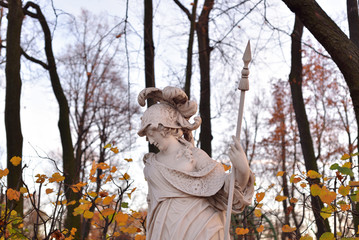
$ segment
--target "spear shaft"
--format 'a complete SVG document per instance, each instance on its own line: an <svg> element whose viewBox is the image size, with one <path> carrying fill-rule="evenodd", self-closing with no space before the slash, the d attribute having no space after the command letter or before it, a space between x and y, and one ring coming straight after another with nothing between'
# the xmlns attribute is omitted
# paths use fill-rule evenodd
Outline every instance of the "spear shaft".
<svg viewBox="0 0 359 240"><path fill-rule="evenodd" d="M241 79L239 83L238 89L241 90L240 101L238 113L237 127L236 132L236 139L240 139L241 128L243 116L244 103L245 97L245 92L250 89L249 88L248 75L249 77L249 70L248 66L251 60L251 56L250 43L249 40L242 59L244 63L244 66L242 70L242 75ZM235 170L232 163L232 169L231 171L228 201L226 219L224 232L225 236L225 240L228 240L230 234L229 233L229 229L231 221L231 216L233 201L234 186L235 178L234 172Z"/></svg>

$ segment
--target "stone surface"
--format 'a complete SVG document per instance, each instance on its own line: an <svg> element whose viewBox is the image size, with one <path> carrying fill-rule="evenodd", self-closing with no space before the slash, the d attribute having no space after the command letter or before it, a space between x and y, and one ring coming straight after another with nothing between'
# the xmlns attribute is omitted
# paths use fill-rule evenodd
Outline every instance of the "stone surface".
<svg viewBox="0 0 359 240"><path fill-rule="evenodd" d="M193 240L224 239L224 224L228 198L230 175L224 172L222 164L212 159L203 151L194 146L192 132L200 126L201 122L200 117L195 117L192 124L189 119L197 112L197 104L193 101L189 101L186 95L181 89L173 87L167 87L162 90L155 88L144 89L139 95L138 100L140 105L144 107L146 99L152 98L156 103L148 108L142 117L141 128L138 133L141 136L146 136L147 141L154 145L160 150L157 154L149 153L144 156L145 167L144 172L148 185L148 195L147 238L152 240L169 239ZM254 191L254 175L249 169L247 159L238 140L234 138L229 152L229 156L234 168L235 182L234 196L232 212L241 212L243 208L251 203Z"/></svg>

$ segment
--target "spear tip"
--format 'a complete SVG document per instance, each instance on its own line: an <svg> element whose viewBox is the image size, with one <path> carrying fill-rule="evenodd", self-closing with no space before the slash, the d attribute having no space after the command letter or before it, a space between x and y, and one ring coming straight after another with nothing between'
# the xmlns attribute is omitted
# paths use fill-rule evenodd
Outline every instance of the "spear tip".
<svg viewBox="0 0 359 240"><path fill-rule="evenodd" d="M246 47L244 54L242 59L246 65L248 65L252 58L251 53L250 40L249 40Z"/></svg>

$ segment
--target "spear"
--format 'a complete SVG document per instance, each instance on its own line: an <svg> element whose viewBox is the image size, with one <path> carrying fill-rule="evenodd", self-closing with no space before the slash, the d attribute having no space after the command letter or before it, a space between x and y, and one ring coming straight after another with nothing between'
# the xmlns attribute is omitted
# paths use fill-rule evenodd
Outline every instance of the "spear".
<svg viewBox="0 0 359 240"><path fill-rule="evenodd" d="M242 123L244 103L245 97L245 92L249 90L249 84L248 80L249 70L248 66L251 60L251 55L250 42L249 40L242 59L244 63L244 66L241 73L242 73L241 79L239 83L238 89L241 91L240 98L240 103L239 105L238 116L236 134L236 138L240 140L241 127ZM228 240L229 234L229 229L231 221L231 216L233 201L234 183L235 179L234 174L234 169L232 164L232 168L230 180L229 194L228 199L227 211L225 227L224 231L225 235L225 240Z"/></svg>

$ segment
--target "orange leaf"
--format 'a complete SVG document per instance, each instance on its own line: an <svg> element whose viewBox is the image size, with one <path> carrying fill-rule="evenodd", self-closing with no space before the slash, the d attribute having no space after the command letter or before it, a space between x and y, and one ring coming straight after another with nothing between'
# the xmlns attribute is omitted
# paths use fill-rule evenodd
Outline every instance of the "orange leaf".
<svg viewBox="0 0 359 240"><path fill-rule="evenodd" d="M263 224L262 226L261 224L257 229L256 227L257 232L261 233L262 231L263 233L264 228Z"/></svg>
<svg viewBox="0 0 359 240"><path fill-rule="evenodd" d="M236 228L236 234L239 235L244 235L248 233L249 231L249 229L247 228Z"/></svg>
<svg viewBox="0 0 359 240"><path fill-rule="evenodd" d="M9 174L9 170L6 168L3 170L0 169L0 179L3 177L8 175Z"/></svg>
<svg viewBox="0 0 359 240"><path fill-rule="evenodd" d="M6 194L7 194L7 198L10 200L12 200L19 201L20 197L20 192L13 189L12 188L8 188Z"/></svg>
<svg viewBox="0 0 359 240"><path fill-rule="evenodd" d="M125 226L129 217L128 215L121 212L120 212L116 214L115 219L115 220L119 226Z"/></svg>
<svg viewBox="0 0 359 240"><path fill-rule="evenodd" d="M110 196L105 197L103 201L104 206L105 205L108 205L112 202L116 195L114 195L110 197Z"/></svg>
<svg viewBox="0 0 359 240"><path fill-rule="evenodd" d="M317 172L313 170L309 170L307 174L308 177L312 179L320 178L323 176Z"/></svg>
<svg viewBox="0 0 359 240"><path fill-rule="evenodd" d="M224 171L229 171L227 170L231 169L231 165L227 165L222 163L222 165L224 169Z"/></svg>
<svg viewBox="0 0 359 240"><path fill-rule="evenodd" d="M293 228L288 225L284 225L282 228L282 231L285 232L292 232L296 230L296 229L294 226Z"/></svg>
<svg viewBox="0 0 359 240"><path fill-rule="evenodd" d="M114 211L112 208L108 208L101 211L101 212L104 217L108 216L115 213L115 209Z"/></svg>
<svg viewBox="0 0 359 240"><path fill-rule="evenodd" d="M349 204L340 204L340 207L342 211L346 211L350 209L351 207L351 205Z"/></svg>
<svg viewBox="0 0 359 240"><path fill-rule="evenodd" d="M283 176L284 175L284 171L280 171L275 175L278 177Z"/></svg>
<svg viewBox="0 0 359 240"><path fill-rule="evenodd" d="M288 198L285 196L277 195L275 198L276 201L280 202L285 200Z"/></svg>
<svg viewBox="0 0 359 240"><path fill-rule="evenodd" d="M85 217L83 218L90 219L94 216L94 213L88 210L85 210L83 216Z"/></svg>
<svg viewBox="0 0 359 240"><path fill-rule="evenodd" d="M323 202L329 205L332 204L330 203L336 199L336 193L334 192L329 191L324 185L323 187L319 195L319 196L322 201Z"/></svg>
<svg viewBox="0 0 359 240"><path fill-rule="evenodd" d="M290 201L290 203L297 203L298 201L299 200L295 198L291 198Z"/></svg>
<svg viewBox="0 0 359 240"><path fill-rule="evenodd" d="M53 189L51 188L49 188L45 190L46 194L49 194L53 192Z"/></svg>
<svg viewBox="0 0 359 240"><path fill-rule="evenodd" d="M21 162L21 157L15 156L11 158L10 161L14 166L18 166Z"/></svg>
<svg viewBox="0 0 359 240"><path fill-rule="evenodd" d="M261 193L257 193L256 196L256 200L258 203L262 201L265 195L265 192L259 192Z"/></svg>

